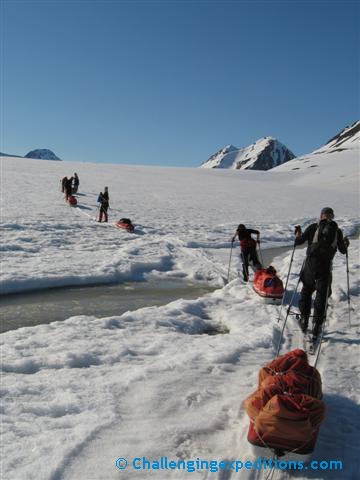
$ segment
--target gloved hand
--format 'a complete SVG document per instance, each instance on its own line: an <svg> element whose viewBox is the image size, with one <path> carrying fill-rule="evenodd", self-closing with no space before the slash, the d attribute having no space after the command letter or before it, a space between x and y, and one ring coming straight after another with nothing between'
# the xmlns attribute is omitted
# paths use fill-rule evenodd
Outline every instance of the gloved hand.
<svg viewBox="0 0 360 480"><path fill-rule="evenodd" d="M234 244L235 238L234 236L231 240L232 244L233 242Z"/></svg>
<svg viewBox="0 0 360 480"><path fill-rule="evenodd" d="M302 226L299 225L295 226L294 235L297 237L299 237L302 233L301 227Z"/></svg>
<svg viewBox="0 0 360 480"><path fill-rule="evenodd" d="M349 239L347 238L349 237L344 237L343 241L346 248L348 248L350 243Z"/></svg>

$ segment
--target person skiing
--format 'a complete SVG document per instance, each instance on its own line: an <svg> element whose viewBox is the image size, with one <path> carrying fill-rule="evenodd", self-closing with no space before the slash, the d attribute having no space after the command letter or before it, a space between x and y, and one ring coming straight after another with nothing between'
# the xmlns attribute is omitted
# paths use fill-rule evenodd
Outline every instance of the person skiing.
<svg viewBox="0 0 360 480"><path fill-rule="evenodd" d="M66 176L64 177L63 177L61 181L62 193L65 193L65 185L68 179Z"/></svg>
<svg viewBox="0 0 360 480"><path fill-rule="evenodd" d="M102 222L103 215L104 217L104 222L108 222L108 216L107 212L109 207L109 198L108 187L105 187L104 192L105 193L101 192L100 193L98 197L98 201L100 204L100 211L99 218L98 222Z"/></svg>
<svg viewBox="0 0 360 480"><path fill-rule="evenodd" d="M72 193L77 193L79 185L80 181L79 183L79 178L76 172L74 173L73 182Z"/></svg>
<svg viewBox="0 0 360 480"><path fill-rule="evenodd" d="M262 266L258 258L256 250L256 244L260 242L260 231L252 229L247 229L244 224L239 224L235 233L231 240L233 244L237 235L240 242L241 257L243 265L243 275L244 281L248 282L249 276L249 260L251 261L255 270L258 270L262 268ZM251 236L252 234L257 235L256 242Z"/></svg>
<svg viewBox="0 0 360 480"><path fill-rule="evenodd" d="M319 221L308 226L303 233L300 226L295 227L295 245L301 245L307 241L308 245L304 264L300 274L300 279L303 285L299 302L300 318L300 327L305 335L307 331L311 309L312 295L316 290L314 303L313 324L312 335L315 343L320 333L323 323L326 317L327 300L331 293L332 273L331 275L332 261L337 249L343 254L345 254L350 243L347 237L343 237L343 233L334 220L334 212L332 208L328 207L324 207L321 211Z"/></svg>
<svg viewBox="0 0 360 480"><path fill-rule="evenodd" d="M73 177L70 177L70 178L66 180L64 185L65 195L65 199L67 202L68 198L72 195L72 187Z"/></svg>

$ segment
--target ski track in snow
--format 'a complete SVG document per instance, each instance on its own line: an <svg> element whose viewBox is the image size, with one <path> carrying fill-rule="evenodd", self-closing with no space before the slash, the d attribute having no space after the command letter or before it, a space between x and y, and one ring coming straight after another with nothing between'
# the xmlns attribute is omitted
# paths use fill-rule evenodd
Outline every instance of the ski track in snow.
<svg viewBox="0 0 360 480"><path fill-rule="evenodd" d="M58 286L176 277L188 280L206 280L221 288L196 300L178 300L162 307L151 307L102 319L86 316L73 317L65 321L18 329L1 335L2 375L2 476L14 480L98 480L150 478L191 478L228 480L237 478L252 480L266 477L262 471L186 472L182 471L116 470L115 461L120 455L130 460L137 456L154 460L166 455L170 460L255 460L246 438L249 423L241 403L257 387L258 370L275 356L283 321L277 323L279 307L264 304L251 288L238 279L238 248L234 248L229 283L225 287L232 236L237 224L242 221L261 230L263 246L292 245L294 224L308 225L325 203L334 206L339 224L346 234L356 233L359 225L357 206L358 194L346 187L330 191L286 184L287 173L281 173L281 194L287 201L277 208L278 183L271 174L250 171L241 177L225 172L116 166L82 165L57 162L4 160L4 184L8 195L3 199L2 234L2 293ZM346 271L344 256L337 254L334 263L332 299L318 366L322 376L327 413L313 457L318 460L343 460L344 472L317 471L276 472L273 478L322 479L354 479L360 476L356 462L360 428L359 413L360 382L359 347L360 319L359 240L352 240L349 259L353 327L348 326ZM119 230L112 224L95 223L97 194L104 185L109 185L111 223L123 216L131 218L136 226L135 235ZM79 207L71 208L65 204L58 189L58 181L74 167L80 174ZM290 315L280 353L303 346L302 335L294 318ZM305 252L296 248L286 299L291 298ZM274 264L281 278L286 279L291 256L289 252L275 259ZM42 183L46 209L33 188L34 178ZM251 203L247 201L257 189L263 193ZM122 189L116 188L118 171L123 181ZM19 198L16 206L9 200Z"/></svg>

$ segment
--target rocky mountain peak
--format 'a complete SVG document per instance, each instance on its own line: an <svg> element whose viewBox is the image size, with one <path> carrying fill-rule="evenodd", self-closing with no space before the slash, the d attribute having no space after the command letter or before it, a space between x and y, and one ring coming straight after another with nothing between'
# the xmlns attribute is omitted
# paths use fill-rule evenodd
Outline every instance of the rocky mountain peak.
<svg viewBox="0 0 360 480"><path fill-rule="evenodd" d="M57 161L61 160L60 158L55 155L55 153L48 149L36 149L31 151L25 155L25 158L37 159L50 160L57 160Z"/></svg>

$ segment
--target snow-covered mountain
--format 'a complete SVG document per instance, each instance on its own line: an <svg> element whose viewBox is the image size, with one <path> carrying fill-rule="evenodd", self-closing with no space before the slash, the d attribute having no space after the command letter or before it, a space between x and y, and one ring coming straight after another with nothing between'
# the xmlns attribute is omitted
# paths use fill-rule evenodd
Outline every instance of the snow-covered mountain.
<svg viewBox="0 0 360 480"><path fill-rule="evenodd" d="M355 148L359 148L360 134L360 120L355 122L351 125L346 127L339 133L328 141L324 146L319 149L314 151L313 154L328 153L338 152L346 150Z"/></svg>
<svg viewBox="0 0 360 480"><path fill-rule="evenodd" d="M355 184L359 186L360 181L359 176L360 142L360 120L345 128L339 133L328 141L325 145L310 153L294 159L273 169L272 172L287 172L292 171L297 178L294 177L294 181L298 184L317 185L321 184L330 186L333 188L339 188L339 183L346 187Z"/></svg>
<svg viewBox="0 0 360 480"><path fill-rule="evenodd" d="M51 150L47 149L36 149L31 151L25 155L25 158L37 159L50 160L55 160L60 161L61 159L56 156Z"/></svg>
<svg viewBox="0 0 360 480"><path fill-rule="evenodd" d="M270 137L263 137L253 144L247 147L242 148L238 148L232 145L227 146L217 152L199 167L201 168L225 168L241 170L268 170L289 161L296 156L283 144L274 138Z"/></svg>

